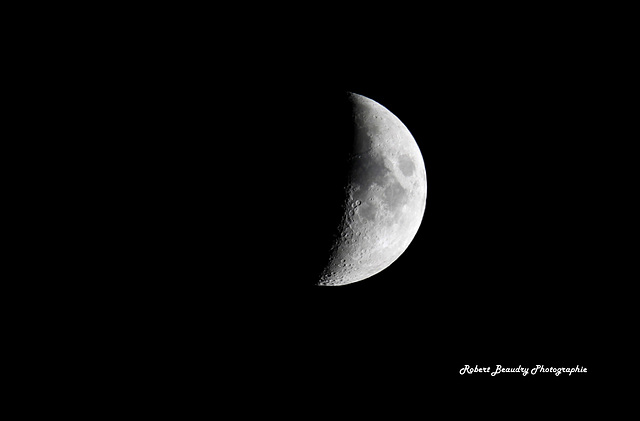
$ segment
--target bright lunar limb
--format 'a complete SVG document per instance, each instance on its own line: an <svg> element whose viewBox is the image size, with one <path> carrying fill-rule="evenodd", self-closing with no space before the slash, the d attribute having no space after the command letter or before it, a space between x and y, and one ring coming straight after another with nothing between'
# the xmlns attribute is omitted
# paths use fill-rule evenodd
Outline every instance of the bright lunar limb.
<svg viewBox="0 0 640 421"><path fill-rule="evenodd" d="M318 285L327 286L345 285L366 279L387 268L405 251L415 236L422 220L426 204L427 186L425 166L420 150L412 135L402 122L386 108L374 101L361 95L350 93L349 98L353 108L354 143L350 160L350 173L346 190L346 198L343 204L344 212L337 236L332 246L329 260L318 281Z"/></svg>

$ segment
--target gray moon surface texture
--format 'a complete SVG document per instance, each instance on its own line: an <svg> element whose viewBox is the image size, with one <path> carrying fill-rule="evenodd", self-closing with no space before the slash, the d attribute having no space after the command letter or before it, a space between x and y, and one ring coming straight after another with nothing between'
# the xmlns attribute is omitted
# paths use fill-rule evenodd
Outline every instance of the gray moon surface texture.
<svg viewBox="0 0 640 421"><path fill-rule="evenodd" d="M350 93L349 100L352 104L355 132L352 153L349 159L349 172L342 217L337 235L332 245L327 265L321 273L317 284L321 286L340 286L364 280L382 271L394 262L408 247L417 233L425 211L427 192L426 171L420 149L406 126L386 108L374 101L361 95Z"/></svg>

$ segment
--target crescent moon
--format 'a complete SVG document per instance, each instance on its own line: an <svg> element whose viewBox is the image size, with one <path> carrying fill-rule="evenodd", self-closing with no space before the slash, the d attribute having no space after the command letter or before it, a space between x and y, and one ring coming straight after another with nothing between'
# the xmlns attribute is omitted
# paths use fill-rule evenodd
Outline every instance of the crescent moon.
<svg viewBox="0 0 640 421"><path fill-rule="evenodd" d="M382 271L394 262L406 250L418 231L425 211L427 191L426 172L421 152L415 140L405 125L387 109L373 100L351 92L348 97L353 109L354 143L350 157L349 174L345 200L342 205L343 215L329 255L328 263L321 273L317 284L321 286L340 286L364 280Z"/></svg>

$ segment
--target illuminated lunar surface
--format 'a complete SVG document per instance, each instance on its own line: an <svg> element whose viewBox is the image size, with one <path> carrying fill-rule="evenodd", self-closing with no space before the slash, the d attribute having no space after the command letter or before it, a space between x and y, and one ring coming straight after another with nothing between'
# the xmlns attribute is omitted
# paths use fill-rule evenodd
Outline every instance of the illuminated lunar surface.
<svg viewBox="0 0 640 421"><path fill-rule="evenodd" d="M318 284L324 286L337 286L353 283L371 277L388 267L406 250L418 231L425 210L427 191L426 173L423 159L417 143L405 125L387 109L373 100L357 94L350 94L348 99L352 102L355 130L353 152L349 158L349 175L343 206L343 215L336 238L332 246L328 263L322 272Z"/></svg>

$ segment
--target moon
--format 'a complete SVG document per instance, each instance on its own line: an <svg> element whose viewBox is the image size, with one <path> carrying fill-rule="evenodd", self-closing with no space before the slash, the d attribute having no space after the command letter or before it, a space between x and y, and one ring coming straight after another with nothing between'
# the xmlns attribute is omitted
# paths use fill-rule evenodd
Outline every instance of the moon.
<svg viewBox="0 0 640 421"><path fill-rule="evenodd" d="M348 97L351 107L354 131L351 152L348 158L348 174L342 210L342 217L330 250L327 264L321 272L317 285L324 286L340 286L364 280L382 271L394 262L406 250L418 231L425 211L427 192L426 170L420 150L409 130L395 115L378 103L362 95L349 93Z"/></svg>

